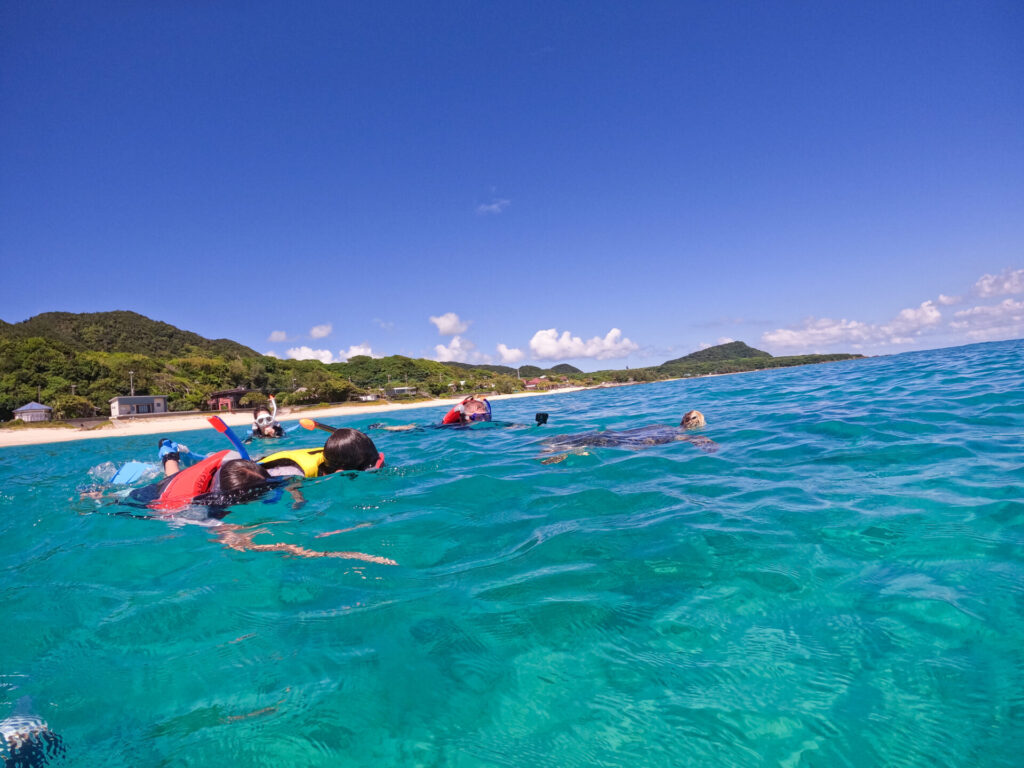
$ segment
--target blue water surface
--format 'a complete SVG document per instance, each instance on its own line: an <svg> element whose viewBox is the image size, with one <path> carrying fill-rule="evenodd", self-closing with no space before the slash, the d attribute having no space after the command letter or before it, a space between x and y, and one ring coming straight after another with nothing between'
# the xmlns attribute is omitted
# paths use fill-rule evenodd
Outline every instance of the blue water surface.
<svg viewBox="0 0 1024 768"><path fill-rule="evenodd" d="M0 718L23 695L65 740L68 764L107 766L905 766L1020 766L1024 749L1024 342L1013 341L798 368L495 402L496 417L530 426L538 409L551 414L548 426L372 434L390 467L352 479L337 475L302 484L306 505L296 510L290 497L236 506L226 519L259 543L284 542L315 550L355 551L392 559L397 565L230 549L215 529L115 514L120 509L77 498L92 466L155 456L155 437L104 439L0 450L0 605ZM677 421L690 407L704 411L716 454L679 442L637 450L598 448L556 464L541 464L543 436ZM227 447L212 429L176 435L199 452ZM389 423L439 421L443 408L389 414ZM316 445L324 437L298 429L274 448ZM380 415L329 423L366 428Z"/></svg>

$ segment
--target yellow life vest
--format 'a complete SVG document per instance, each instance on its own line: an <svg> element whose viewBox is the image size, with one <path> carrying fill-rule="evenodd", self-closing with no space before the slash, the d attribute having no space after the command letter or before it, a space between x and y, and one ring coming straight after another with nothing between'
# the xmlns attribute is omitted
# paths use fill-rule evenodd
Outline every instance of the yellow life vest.
<svg viewBox="0 0 1024 768"><path fill-rule="evenodd" d="M285 461L294 463L302 470L306 478L313 478L318 476L320 466L324 463L323 448L314 449L298 449L276 452L259 460L259 464L269 467L278 466Z"/></svg>

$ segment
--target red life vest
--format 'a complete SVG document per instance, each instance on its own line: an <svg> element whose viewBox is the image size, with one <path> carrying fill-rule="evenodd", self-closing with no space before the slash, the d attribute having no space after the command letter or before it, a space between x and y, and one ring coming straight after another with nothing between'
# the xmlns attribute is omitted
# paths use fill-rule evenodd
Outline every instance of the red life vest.
<svg viewBox="0 0 1024 768"><path fill-rule="evenodd" d="M441 423L444 425L456 424L461 423L465 403L472 399L472 397L467 397L459 404L453 407L444 417Z"/></svg>
<svg viewBox="0 0 1024 768"><path fill-rule="evenodd" d="M149 505L151 508L163 510L178 508L188 505L198 496L212 490L213 479L227 456L233 452L229 450L224 450L214 454L168 478L166 485L157 499Z"/></svg>

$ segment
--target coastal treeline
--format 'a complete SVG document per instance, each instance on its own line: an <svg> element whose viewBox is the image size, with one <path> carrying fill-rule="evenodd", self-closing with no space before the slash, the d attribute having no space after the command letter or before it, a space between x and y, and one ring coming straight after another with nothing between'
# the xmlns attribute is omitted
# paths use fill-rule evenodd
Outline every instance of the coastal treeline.
<svg viewBox="0 0 1024 768"><path fill-rule="evenodd" d="M476 365L392 356L378 359L360 355L342 363L325 364L316 360L284 360L263 355L230 339L210 340L128 311L84 314L47 313L13 325L0 321L0 420L11 419L14 409L34 400L50 406L59 420L109 414L109 399L130 393L168 395L168 407L175 411L203 409L211 392L239 387L251 390L242 405L261 404L271 392L286 406L346 401L368 393L377 394L402 385L435 396L476 392L512 393L528 388L649 381L850 359L860 355L810 355L777 358L739 342L713 347L654 367L586 373L566 363L545 369L535 366Z"/></svg>

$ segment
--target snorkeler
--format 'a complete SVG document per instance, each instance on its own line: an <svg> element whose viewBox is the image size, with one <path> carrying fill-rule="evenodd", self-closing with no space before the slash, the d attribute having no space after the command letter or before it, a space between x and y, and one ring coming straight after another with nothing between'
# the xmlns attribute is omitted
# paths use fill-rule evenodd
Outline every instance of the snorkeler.
<svg viewBox="0 0 1024 768"><path fill-rule="evenodd" d="M281 477L294 476L312 478L343 471L363 471L383 467L384 457L366 434L352 428L334 428L309 419L303 419L299 422L308 429L320 428L332 432L322 448L289 450L276 452L259 460L259 464L275 476Z"/></svg>
<svg viewBox="0 0 1024 768"><path fill-rule="evenodd" d="M652 446L681 441L690 443L704 451L710 453L717 451L718 444L706 436L685 434L687 430L699 429L707 425L702 413L694 409L685 413L678 427L667 425L652 425L619 431L598 431L575 435L560 435L543 441L545 453L563 451L558 455L544 459L541 463L550 464L562 462L572 453L587 455L586 447L621 447L637 450Z"/></svg>
<svg viewBox="0 0 1024 768"><path fill-rule="evenodd" d="M269 407L261 406L253 409L253 422L250 436L247 440L282 437L285 433L285 429L276 421L277 405L274 395L268 395Z"/></svg>
<svg viewBox="0 0 1024 768"><path fill-rule="evenodd" d="M257 499L276 490L278 485L270 469L250 460L244 459L235 451L225 450L212 455L198 464L180 471L157 483L119 495L119 503L142 507L157 512L158 516L179 523L199 524L214 529L216 539L226 547L235 550L270 551L310 558L332 558L353 559L385 565L398 565L392 559L355 551L318 551L287 543L254 544L253 537L269 532L263 527L252 528L223 522L223 518L230 512L227 506Z"/></svg>
<svg viewBox="0 0 1024 768"><path fill-rule="evenodd" d="M475 422L492 421L492 414L490 402L484 397L477 398L471 395L465 398L448 412L442 420L441 425L465 425Z"/></svg>
<svg viewBox="0 0 1024 768"><path fill-rule="evenodd" d="M435 428L444 428L466 426L476 423L492 421L492 411L490 402L485 396L478 397L470 395L450 409L439 424L428 425ZM369 425L367 429L375 429L398 432L411 431L423 428L418 424L390 425L378 423Z"/></svg>
<svg viewBox="0 0 1024 768"><path fill-rule="evenodd" d="M219 505L261 493L270 487L271 477L267 470L251 460L243 459L237 451L223 450L209 456L192 466L178 470L174 461L165 462L166 477L162 481L130 491L126 497L126 502L157 510L171 510L191 504L210 505Z"/></svg>

